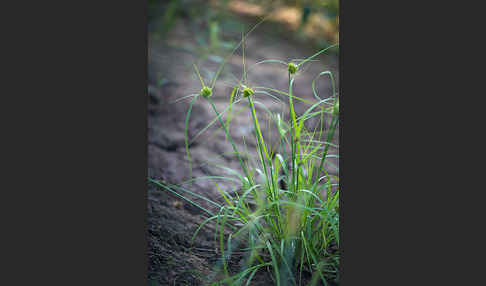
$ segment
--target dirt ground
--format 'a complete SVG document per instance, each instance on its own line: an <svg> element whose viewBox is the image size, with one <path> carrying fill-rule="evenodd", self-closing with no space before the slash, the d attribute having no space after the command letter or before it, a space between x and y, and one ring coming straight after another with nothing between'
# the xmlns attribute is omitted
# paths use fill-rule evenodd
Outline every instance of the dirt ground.
<svg viewBox="0 0 486 286"><path fill-rule="evenodd" d="M171 104L171 102L186 95L197 93L202 89L191 64L201 58L197 53L186 51L185 46L198 47L194 34L193 25L183 18L171 30L166 40L156 39L149 35L149 73L148 140L148 174L151 178L177 184L189 179L189 167L186 157L184 143L184 122L190 99ZM148 183L148 233L149 285L203 285L217 274L219 256L214 240L215 228L210 224L203 227L191 246L191 238L198 226L207 216L199 209L170 193ZM222 131L216 122L190 146L194 177L222 174L222 170L213 165L219 163L239 171L239 163ZM263 24L252 32L247 40L245 60L250 65L265 59L304 59L317 51L313 48L291 40L274 32L274 26ZM311 86L312 81L319 72L329 70L335 75L338 89L338 60L336 56L323 54L308 66L305 71L297 76L294 89L297 95L315 102ZM288 87L288 79L285 66L276 64L263 64L249 72L249 86L264 86L276 88L286 91ZM243 139L249 151L247 157L253 157L255 142L249 113L247 109L237 114L242 105L233 111L230 131L239 149L245 150ZM207 102L200 97L194 105L189 125L189 134L191 138L214 119L215 115ZM228 73L223 73L214 90L213 98L219 113L227 106L232 88L236 82ZM223 202L212 181L200 180L187 187L192 191L205 196L217 202ZM228 61L227 70L240 79L242 69L241 49ZM217 63L209 59L197 63L206 82L217 69ZM319 94L323 98L331 95L330 82L325 76L316 81ZM288 106L281 106L267 96L256 94L255 99L263 103L274 112ZM274 285L268 273L261 271L250 285ZM237 191L235 185L227 181L216 181L220 187L229 192ZM271 138L277 138L274 130L262 123L262 134L274 134ZM207 209L215 210L213 206L200 199L190 197ZM239 263L237 255L231 262L230 269L237 270ZM305 105L297 103L296 112L303 113ZM327 166L331 174L338 175L337 170L331 166ZM257 109L261 118L265 118L264 113ZM338 159L331 159L332 163L338 165ZM338 154L333 147L331 153Z"/></svg>

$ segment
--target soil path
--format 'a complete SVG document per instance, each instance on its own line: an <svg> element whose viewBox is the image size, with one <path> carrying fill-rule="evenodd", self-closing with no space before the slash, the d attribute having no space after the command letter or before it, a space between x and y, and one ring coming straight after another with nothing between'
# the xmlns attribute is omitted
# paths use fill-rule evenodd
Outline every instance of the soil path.
<svg viewBox="0 0 486 286"><path fill-rule="evenodd" d="M189 94L198 93L201 87L191 64L201 59L199 54L186 51L184 47L197 47L192 23L183 19L170 31L167 41L156 40L149 37L149 83L148 152L148 174L151 178L177 184L189 179L189 167L186 157L184 143L184 131L185 117L190 100L185 100L172 104L171 102ZM215 227L210 224L204 227L191 245L192 234L206 217L201 210L175 196L148 183L148 234L149 285L203 285L206 278L212 278L219 257L214 242ZM217 121L190 146L194 177L223 175L224 171L214 165L221 164L239 171L239 163ZM277 59L285 61L306 58L317 51L294 42L274 33L274 26L264 24L250 34L247 40L245 60L249 66L265 59ZM319 62L312 62L303 73L296 76L294 91L299 96L315 102L311 86L312 81L319 72L329 70L335 75L338 89L338 60L336 56L324 54L318 57ZM239 104L232 112L230 131L239 150L248 149L247 157L254 157L255 143L248 109L243 109L247 104ZM273 63L260 65L249 72L248 80L251 86L265 86L288 91L288 80L285 66ZM189 126L189 134L191 139L214 119L215 115L207 101L200 98L194 105ZM215 87L213 98L218 111L222 112L228 104L231 91L236 82L228 72L222 74ZM212 180L198 180L186 188L218 202L223 202ZM242 58L240 48L230 59L225 69L240 79L242 72ZM217 68L217 59L207 59L198 63L206 83ZM254 97L273 111L278 111L288 106L278 104L268 96L258 94ZM330 81L322 76L316 85L322 99L331 95ZM237 186L230 181L213 180L225 191L234 192ZM262 123L262 131L266 139L277 138L272 129ZM251 285L274 285L263 273L261 278ZM196 202L209 209L214 210L213 206L201 199L190 197ZM263 109L257 109L259 118L265 122ZM297 113L302 113L306 105L297 104ZM333 175L338 175L335 168L327 166ZM338 165L337 160L333 158L332 163ZM337 150L332 148L331 152L337 154ZM235 260L234 267L238 266Z"/></svg>

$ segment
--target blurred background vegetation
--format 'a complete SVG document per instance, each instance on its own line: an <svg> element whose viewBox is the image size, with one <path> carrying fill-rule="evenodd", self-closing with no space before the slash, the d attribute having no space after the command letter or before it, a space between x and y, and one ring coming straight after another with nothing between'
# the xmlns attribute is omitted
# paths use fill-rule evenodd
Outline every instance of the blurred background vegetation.
<svg viewBox="0 0 486 286"><path fill-rule="evenodd" d="M197 57L198 61L208 61L219 64L223 59L241 39L242 30L248 31L258 20L266 17L265 25L270 27L267 32L315 50L324 48L339 42L339 0L179 0L148 0L148 25L149 41L158 43L167 47L187 52ZM149 82L153 83L157 88L168 82L166 71L151 71L149 75ZM170 35L178 23L183 24L190 33L191 37L190 41L181 36L176 32ZM340 48L336 47L327 52L337 57ZM152 51L149 57L155 57ZM179 37L179 41L173 42Z"/></svg>
<svg viewBox="0 0 486 286"><path fill-rule="evenodd" d="M240 27L239 23L246 18L248 20L268 17L267 21L277 24L275 31L300 42L313 45L316 50L338 42L339 38L339 0L281 0L277 1L267 0L170 0L149 0L149 32L154 39L163 39L167 34L181 18L190 19L194 26L201 28L196 34L196 39L207 51L216 52L220 49L230 47L232 42L225 41L223 31L232 32L239 31ZM333 51L338 53L338 48ZM235 16L239 17L238 21Z"/></svg>

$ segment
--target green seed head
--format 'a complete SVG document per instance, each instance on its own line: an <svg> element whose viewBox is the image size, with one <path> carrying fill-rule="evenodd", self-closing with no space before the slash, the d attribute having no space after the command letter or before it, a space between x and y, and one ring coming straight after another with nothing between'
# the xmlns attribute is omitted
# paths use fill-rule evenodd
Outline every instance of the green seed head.
<svg viewBox="0 0 486 286"><path fill-rule="evenodd" d="M200 95L207 98L211 96L212 94L212 89L206 86L205 86L201 89L200 94Z"/></svg>
<svg viewBox="0 0 486 286"><path fill-rule="evenodd" d="M245 87L244 86L243 92L243 96L246 97L251 96L254 92L251 88Z"/></svg>
<svg viewBox="0 0 486 286"><path fill-rule="evenodd" d="M288 70L290 74L293 74L297 72L298 68L298 66L293 63L289 63L288 66Z"/></svg>

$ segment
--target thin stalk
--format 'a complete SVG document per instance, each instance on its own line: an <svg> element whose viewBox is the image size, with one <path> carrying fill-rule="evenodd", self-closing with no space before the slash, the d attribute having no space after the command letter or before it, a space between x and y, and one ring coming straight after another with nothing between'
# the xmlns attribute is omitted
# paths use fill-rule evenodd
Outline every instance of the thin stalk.
<svg viewBox="0 0 486 286"><path fill-rule="evenodd" d="M251 178L245 165L243 159L242 159L238 150L228 130L216 108L211 98L206 99L208 100L217 116L224 130L227 137L232 145L233 149L239 160L242 168L251 185L253 185L252 181L251 183Z"/></svg>
<svg viewBox="0 0 486 286"><path fill-rule="evenodd" d="M185 143L185 148L187 156L189 163L189 178L192 179L192 161L189 150L189 144L188 139L189 141L188 134L188 128L189 120L192 110L193 105L199 96L195 95L189 106L185 121L185 139L184 137Z"/></svg>
<svg viewBox="0 0 486 286"><path fill-rule="evenodd" d="M338 114L333 113L333 115L331 123L331 127L330 131L328 135L327 142L326 142L324 151L322 156L320 165L318 170L317 176L320 176L324 162L325 161L329 146L329 144L328 144L332 139L337 126L338 122L336 119L336 115Z"/></svg>

